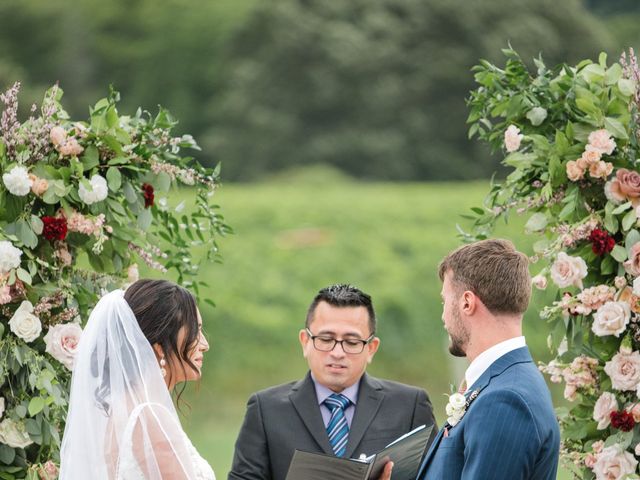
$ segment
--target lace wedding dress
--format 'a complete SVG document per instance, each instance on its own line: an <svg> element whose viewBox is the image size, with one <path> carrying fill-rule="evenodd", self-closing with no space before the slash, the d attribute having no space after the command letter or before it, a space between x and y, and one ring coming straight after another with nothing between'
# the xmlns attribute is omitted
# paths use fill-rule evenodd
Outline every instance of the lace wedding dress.
<svg viewBox="0 0 640 480"><path fill-rule="evenodd" d="M156 411L165 409L162 405L158 404L153 405L149 404L144 404L139 406L133 411L126 428L123 437L124 442L122 446L117 472L116 480L147 480L140 467L134 453L133 441L134 433L134 429L139 423L140 414L144 410L152 409ZM193 476L193 480L216 480L214 472L208 462L201 457L186 434L182 430L182 438L189 458L181 459L184 466L184 471L180 473L184 475L187 470L191 471L189 477Z"/></svg>

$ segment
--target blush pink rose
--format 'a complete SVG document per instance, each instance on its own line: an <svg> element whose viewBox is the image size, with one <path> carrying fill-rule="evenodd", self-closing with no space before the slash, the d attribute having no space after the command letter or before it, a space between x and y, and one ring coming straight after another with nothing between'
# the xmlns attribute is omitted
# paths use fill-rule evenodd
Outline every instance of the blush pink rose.
<svg viewBox="0 0 640 480"><path fill-rule="evenodd" d="M64 365L70 370L72 370L75 357L82 332L81 327L77 324L71 322L66 324L60 324L50 327L44 338L46 346L46 352Z"/></svg>
<svg viewBox="0 0 640 480"><path fill-rule="evenodd" d="M610 424L610 413L618 410L618 403L614 394L605 391L597 400L594 406L593 419L598 422L597 428L600 430L607 428Z"/></svg>
<svg viewBox="0 0 640 480"><path fill-rule="evenodd" d="M613 445L602 450L597 456L597 460L593 467L593 471L596 476L596 480L620 480L634 473L637 466L638 462L630 452L622 451L618 445Z"/></svg>
<svg viewBox="0 0 640 480"><path fill-rule="evenodd" d="M605 129L601 129L590 133L588 140L589 144L593 149L598 151L602 154L610 155L614 150L616 146L615 141L611 138L611 134Z"/></svg>
<svg viewBox="0 0 640 480"><path fill-rule="evenodd" d="M584 260L579 257L571 257L564 252L560 252L550 270L550 274L551 278L558 287L563 288L571 286L577 286L578 288L582 288L582 279L586 277L587 273L587 266Z"/></svg>
<svg viewBox="0 0 640 480"><path fill-rule="evenodd" d="M615 355L610 361L606 363L604 369L607 374L612 380L612 388L616 390L625 391L633 391L637 390L640 383L640 352L636 351L630 353L624 353L620 352Z"/></svg>
<svg viewBox="0 0 640 480"><path fill-rule="evenodd" d="M81 154L84 149L78 142L74 137L70 137L62 144L58 148L58 150L62 156L76 156Z"/></svg>
<svg viewBox="0 0 640 480"><path fill-rule="evenodd" d="M618 337L625 331L631 317L631 312L629 304L623 301L609 301L599 307L593 317L592 331L598 336L602 337L612 335Z"/></svg>
<svg viewBox="0 0 640 480"><path fill-rule="evenodd" d="M11 290L9 285L5 285L1 287L0 288L0 305L3 305L8 303L11 302L12 298L10 293L10 289Z"/></svg>
<svg viewBox="0 0 640 480"><path fill-rule="evenodd" d="M40 467L38 473L41 480L57 480L59 472L57 465L53 461L49 460L44 464Z"/></svg>
<svg viewBox="0 0 640 480"><path fill-rule="evenodd" d="M632 201L635 207L640 201L640 173L622 168L617 171L615 177L612 181L609 187L609 194L615 199L621 198Z"/></svg>
<svg viewBox="0 0 640 480"><path fill-rule="evenodd" d="M545 290L547 287L547 278L543 275L540 274L535 276L532 279L532 285L534 285L537 289L541 290Z"/></svg>
<svg viewBox="0 0 640 480"><path fill-rule="evenodd" d="M640 275L640 242L633 245L630 250L629 257L623 264L624 268L626 272L636 277Z"/></svg>
<svg viewBox="0 0 640 480"><path fill-rule="evenodd" d="M504 136L504 142L505 148L509 153L519 150L523 136L520 132L520 129L514 125L510 125L506 130Z"/></svg>

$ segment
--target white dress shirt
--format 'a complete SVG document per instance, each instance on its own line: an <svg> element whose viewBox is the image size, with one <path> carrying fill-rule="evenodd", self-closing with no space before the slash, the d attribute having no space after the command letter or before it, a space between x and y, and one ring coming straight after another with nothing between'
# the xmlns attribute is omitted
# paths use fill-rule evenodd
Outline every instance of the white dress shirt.
<svg viewBox="0 0 640 480"><path fill-rule="evenodd" d="M512 351L526 346L525 336L518 336L501 342L486 350L476 357L465 372L465 377L467 388L468 390L497 359Z"/></svg>

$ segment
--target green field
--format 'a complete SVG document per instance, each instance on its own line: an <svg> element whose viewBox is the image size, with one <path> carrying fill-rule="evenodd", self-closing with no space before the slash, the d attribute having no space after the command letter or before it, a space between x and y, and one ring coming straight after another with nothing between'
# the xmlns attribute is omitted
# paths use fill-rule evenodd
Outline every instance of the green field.
<svg viewBox="0 0 640 480"><path fill-rule="evenodd" d="M216 301L218 307L201 306L211 348L205 357L204 376L199 389L190 387L187 397L193 408L185 417L184 422L197 447L213 465L219 478L225 478L231 461L234 441L244 413L245 402L251 392L275 384L297 379L305 373L306 366L299 350L297 335L303 324L307 306L318 289L334 282L354 283L372 295L378 313L381 348L369 370L372 374L422 386L430 393L439 422L444 420L445 393L461 378L466 367L464 361L453 361L446 351L447 339L442 327L437 266L443 255L460 243L456 235L456 223L469 227L460 214L481 203L488 183L366 184L318 178L313 181L292 180L275 183L224 186L216 195L227 220L236 233L220 242L225 263L204 268L201 275L211 285L206 294ZM538 318L533 305L527 316L525 331L536 360L548 360L545 324ZM535 239L521 235L523 219L515 219L515 224L498 228L497 235L511 238L527 253ZM543 267L533 265L532 274ZM544 299L537 296L539 306Z"/></svg>

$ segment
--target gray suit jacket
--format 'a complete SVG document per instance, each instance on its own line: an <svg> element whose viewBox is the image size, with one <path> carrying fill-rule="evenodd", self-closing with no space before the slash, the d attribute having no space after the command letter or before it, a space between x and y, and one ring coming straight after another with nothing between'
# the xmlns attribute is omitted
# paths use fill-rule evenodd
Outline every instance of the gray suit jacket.
<svg viewBox="0 0 640 480"><path fill-rule="evenodd" d="M270 388L253 394L248 402L246 415L236 443L232 468L228 480L284 480L295 449L320 453L333 454L328 439L311 377L308 373L303 380ZM362 453L369 455L377 452L393 440L420 425L435 425L431 404L425 391L411 386L375 378L365 374L360 381L358 399L350 429L346 457L357 457ZM438 427L434 427L430 443L435 436Z"/></svg>

